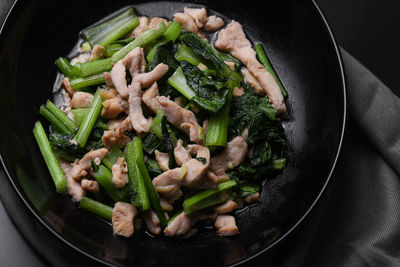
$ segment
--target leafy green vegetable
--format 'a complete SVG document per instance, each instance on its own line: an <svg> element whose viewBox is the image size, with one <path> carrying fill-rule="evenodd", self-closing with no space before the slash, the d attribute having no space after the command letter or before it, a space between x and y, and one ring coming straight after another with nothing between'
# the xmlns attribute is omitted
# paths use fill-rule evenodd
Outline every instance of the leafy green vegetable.
<svg viewBox="0 0 400 267"><path fill-rule="evenodd" d="M195 159L202 163L202 164L206 164L207 161L206 158L202 157L196 157Z"/></svg>
<svg viewBox="0 0 400 267"><path fill-rule="evenodd" d="M147 168L149 173L154 176L158 176L159 174L163 173L163 172L159 166L156 160L149 158L151 157L144 156L144 159L146 167Z"/></svg>

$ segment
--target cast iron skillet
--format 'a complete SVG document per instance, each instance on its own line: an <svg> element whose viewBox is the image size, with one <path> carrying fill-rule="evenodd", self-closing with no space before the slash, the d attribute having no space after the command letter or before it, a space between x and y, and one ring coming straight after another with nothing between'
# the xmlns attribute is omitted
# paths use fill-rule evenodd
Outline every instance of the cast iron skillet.
<svg viewBox="0 0 400 267"><path fill-rule="evenodd" d="M171 263L175 266L201 265L206 266L238 264L256 256L276 245L296 227L310 211L322 193L331 175L338 156L344 129L346 108L344 78L339 52L325 20L314 2L303 0L273 1L264 0L265 6L243 1L195 1L195 3L171 2L127 1L120 0L94 4L84 1L19 1L14 7L3 29L0 41L1 48L0 101L0 150L3 164L10 179L18 193L29 208L48 229L49 236L54 234L73 248L100 262L112 265L151 265ZM242 23L245 31L253 42L262 42L289 94L287 102L289 118L284 124L289 145L289 157L288 166L282 174L264 184L260 203L237 212L237 222L241 232L239 236L224 238L217 237L214 229L203 229L195 236L187 240L177 240L140 234L128 239L114 236L110 225L97 217L76 208L69 197L57 194L32 134L33 123L39 119L39 106L52 96L53 83L56 76L55 58L68 54L77 40L79 31L114 11L131 5L140 13L152 16L162 16L170 18L175 11L186 5L195 6L205 4L211 11Z"/></svg>

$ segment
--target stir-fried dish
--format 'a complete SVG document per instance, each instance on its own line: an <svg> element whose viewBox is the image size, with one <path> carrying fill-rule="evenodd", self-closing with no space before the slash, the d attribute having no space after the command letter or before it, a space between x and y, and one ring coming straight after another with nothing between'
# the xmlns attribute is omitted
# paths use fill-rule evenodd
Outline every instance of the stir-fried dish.
<svg viewBox="0 0 400 267"><path fill-rule="evenodd" d="M228 22L214 15L208 16L205 8L185 8L183 12L175 13L172 21L157 17L137 16L131 8L109 20L82 31L79 55L70 59L61 57L56 62L62 76L61 90L65 102L56 104L49 100L40 107L40 113L50 124L47 134L40 121L36 123L33 131L58 193L68 193L79 206L111 222L115 234L128 237L145 228L154 235L188 237L197 233L196 224L201 221L212 223L221 237L239 234L233 211L260 200L262 182L281 172L286 164L286 142L280 114L287 112L284 99L287 95L260 44L253 45L247 38L240 23L233 21ZM213 43L206 37L212 33L216 37Z"/></svg>

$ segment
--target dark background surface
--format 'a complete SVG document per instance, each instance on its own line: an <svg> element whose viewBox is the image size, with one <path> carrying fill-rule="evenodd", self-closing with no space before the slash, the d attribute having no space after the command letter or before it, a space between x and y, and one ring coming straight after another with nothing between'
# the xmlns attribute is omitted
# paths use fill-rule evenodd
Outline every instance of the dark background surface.
<svg viewBox="0 0 400 267"><path fill-rule="evenodd" d="M325 15L337 39L338 43L374 73L389 87L399 95L400 93L400 80L398 72L398 62L400 62L400 37L398 34L397 28L400 23L400 17L398 13L400 2L394 0L390 1L368 0L316 0ZM45 266L45 263L31 250L29 246L20 235L5 212L3 207L0 203L0 240L2 241L0 247L0 266ZM0 0L0 22L2 22L13 0ZM305 226L300 227L299 231Z"/></svg>

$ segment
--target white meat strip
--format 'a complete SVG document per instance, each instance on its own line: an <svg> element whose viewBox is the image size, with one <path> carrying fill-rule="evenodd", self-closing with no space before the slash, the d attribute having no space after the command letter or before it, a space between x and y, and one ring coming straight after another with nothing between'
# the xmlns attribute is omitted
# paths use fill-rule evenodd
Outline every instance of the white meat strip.
<svg viewBox="0 0 400 267"><path fill-rule="evenodd" d="M245 93L243 88L241 87L235 87L233 91L233 97L239 97L243 95Z"/></svg>
<svg viewBox="0 0 400 267"><path fill-rule="evenodd" d="M159 96L158 86L157 82L155 82L143 93L142 98L142 100L146 105L148 107L154 112L161 108L160 104L158 101L157 96Z"/></svg>
<svg viewBox="0 0 400 267"><path fill-rule="evenodd" d="M232 200L230 200L225 203L221 205L216 208L216 212L219 214L229 213L230 212L237 209L238 208L238 204L234 201Z"/></svg>
<svg viewBox="0 0 400 267"><path fill-rule="evenodd" d="M145 73L141 73L135 76L134 75L134 80L139 83L142 88L146 88L153 84L155 82L162 78L168 71L168 65L164 64L165 63L160 63L150 72Z"/></svg>
<svg viewBox="0 0 400 267"><path fill-rule="evenodd" d="M105 81L106 84L108 88L115 88L115 87L112 81L111 74L108 72L104 72L103 74Z"/></svg>
<svg viewBox="0 0 400 267"><path fill-rule="evenodd" d="M234 217L230 215L218 215L216 220L214 224L215 227L218 231L218 235L223 236L231 236L239 234L239 231Z"/></svg>
<svg viewBox="0 0 400 267"><path fill-rule="evenodd" d="M185 13L175 13L174 16L174 20L180 24L184 30L189 31L195 33L204 39L205 37L205 35L201 28L199 28L195 21L189 14Z"/></svg>
<svg viewBox="0 0 400 267"><path fill-rule="evenodd" d="M212 16L207 17L207 19L203 27L203 29L209 32L213 32L218 30L223 27L224 23L223 19L220 18L214 15Z"/></svg>
<svg viewBox="0 0 400 267"><path fill-rule="evenodd" d="M163 210L169 212L167 211L172 211L174 209L172 204L168 201L162 197L160 197L160 205Z"/></svg>
<svg viewBox="0 0 400 267"><path fill-rule="evenodd" d="M167 26L171 23L167 20L163 18L158 17L154 17L152 18L151 19L149 24L149 28L153 28L158 27L160 23L164 23Z"/></svg>
<svg viewBox="0 0 400 267"><path fill-rule="evenodd" d="M190 160L191 158L190 152L183 147L183 141L180 139L179 139L175 148L174 149L174 154L175 160L178 166L182 166L182 164Z"/></svg>
<svg viewBox="0 0 400 267"><path fill-rule="evenodd" d="M137 47L136 47L122 59L124 65L129 71L132 77L136 75L145 71L146 65L143 48Z"/></svg>
<svg viewBox="0 0 400 267"><path fill-rule="evenodd" d="M112 119L117 117L121 112L127 112L129 108L128 102L119 95L115 97L114 98L108 99L102 102L103 107L101 112L101 116L104 118Z"/></svg>
<svg viewBox="0 0 400 267"><path fill-rule="evenodd" d="M66 178L67 182L67 186L68 192L76 202L79 202L86 193L82 188L79 182L72 178L71 174L72 166L71 164L62 160L59 160L60 166Z"/></svg>
<svg viewBox="0 0 400 267"><path fill-rule="evenodd" d="M164 153L157 150L155 150L155 158L158 164L162 171L166 171L169 170L169 155L168 153Z"/></svg>
<svg viewBox="0 0 400 267"><path fill-rule="evenodd" d="M260 199L260 195L259 193L255 193L255 194L250 195L245 198L245 202L251 204L249 203L258 202Z"/></svg>
<svg viewBox="0 0 400 267"><path fill-rule="evenodd" d="M207 12L205 8L192 8L184 7L184 13L192 17L198 27L201 28L203 27L207 20Z"/></svg>
<svg viewBox="0 0 400 267"><path fill-rule="evenodd" d="M64 86L65 90L69 95L69 96L73 96L76 92L70 85L69 79L70 78L66 77L62 80L62 85Z"/></svg>
<svg viewBox="0 0 400 267"><path fill-rule="evenodd" d="M128 237L132 236L134 232L134 220L138 213L137 209L132 205L128 203L122 202L117 202L114 207L113 209L112 220L113 230L115 234L123 236Z"/></svg>
<svg viewBox="0 0 400 267"><path fill-rule="evenodd" d="M128 184L128 170L127 163L124 157L120 157L116 160L118 161L112 166L112 182L114 183L115 187L120 189L121 188L125 187L126 184Z"/></svg>
<svg viewBox="0 0 400 267"><path fill-rule="evenodd" d="M70 63L73 67L76 63L80 62L78 63L83 63L88 62L90 57L90 53L89 52L85 52L80 54L76 57L72 59L71 59Z"/></svg>
<svg viewBox="0 0 400 267"><path fill-rule="evenodd" d="M141 16L140 18L139 16L139 24L133 31L129 36L130 37L137 37L141 35L143 33L148 29L149 19L149 18L145 16Z"/></svg>
<svg viewBox="0 0 400 267"><path fill-rule="evenodd" d="M271 104L275 107L278 112L281 113L286 111L286 107L284 102L284 98L278 85L274 78L258 61L256 57L256 53L252 48L250 41L246 37L241 25L237 21L232 21L227 27L219 32L218 37L214 45L218 49L229 52L233 56L240 60L247 68L257 80L268 96Z"/></svg>
<svg viewBox="0 0 400 267"><path fill-rule="evenodd" d="M103 100L107 100L112 99L118 96L118 93L116 89L100 89L100 91L99 92Z"/></svg>
<svg viewBox="0 0 400 267"><path fill-rule="evenodd" d="M173 101L164 96L157 97L157 98L166 117L168 121L176 127L181 129L186 132L189 136L191 141L199 144L203 144L204 135L203 130L198 123L196 118L192 111L184 109L177 104Z"/></svg>
<svg viewBox="0 0 400 267"><path fill-rule="evenodd" d="M186 214L183 212L179 215L171 222L168 225L164 230L165 235L168 236L177 236L184 237L188 235L190 233L191 229L197 222L205 220L215 220L216 216L216 213L208 214L206 214L199 212L194 213L190 214Z"/></svg>
<svg viewBox="0 0 400 267"><path fill-rule="evenodd" d="M92 61L101 59L105 57L104 52L105 52L105 48L103 46L99 45L95 45L92 50L90 54L89 61Z"/></svg>
<svg viewBox="0 0 400 267"><path fill-rule="evenodd" d="M151 209L146 211L143 214L143 218L145 222L147 229L153 234L157 235L161 233L161 230L160 221L156 213Z"/></svg>
<svg viewBox="0 0 400 267"><path fill-rule="evenodd" d="M104 131L103 135L102 140L103 145L107 148L110 148L114 146L121 147L125 146L125 145L131 141L131 138L125 135L124 132L132 129L132 127L129 116L124 119L120 119L110 120L109 123L109 130Z"/></svg>
<svg viewBox="0 0 400 267"><path fill-rule="evenodd" d="M97 181L86 179L82 179L81 182L81 186L85 191L94 192L98 192L99 188L99 185Z"/></svg>
<svg viewBox="0 0 400 267"><path fill-rule="evenodd" d="M105 147L100 149L90 151L84 155L82 159L75 163L71 171L71 175L75 180L79 180L83 177L87 175L89 170L91 170L91 157L95 162L100 164L101 160L107 155L108 151Z"/></svg>
<svg viewBox="0 0 400 267"><path fill-rule="evenodd" d="M91 102L93 98L93 95L89 93L85 92L83 92L77 91L79 92L75 92L71 100L70 104L71 108L75 109L76 108L84 108L89 107Z"/></svg>
<svg viewBox="0 0 400 267"><path fill-rule="evenodd" d="M129 95L128 104L129 102L129 115L133 129L138 133L149 132L152 126L153 119L150 117L147 119L144 117L143 112L141 105L141 89L139 83L133 80L131 85L128 87Z"/></svg>
<svg viewBox="0 0 400 267"><path fill-rule="evenodd" d="M237 166L242 163L246 156L248 147L246 141L242 137L238 136L234 138L234 139L227 143L227 145L222 153L211 158L210 163L209 170L207 176L217 184L223 180L227 179L226 170L231 169Z"/></svg>
<svg viewBox="0 0 400 267"><path fill-rule="evenodd" d="M263 95L265 94L264 90L261 86L259 82L257 80L250 72L247 68L243 68L242 67L241 72L245 80L255 91L258 95Z"/></svg>

